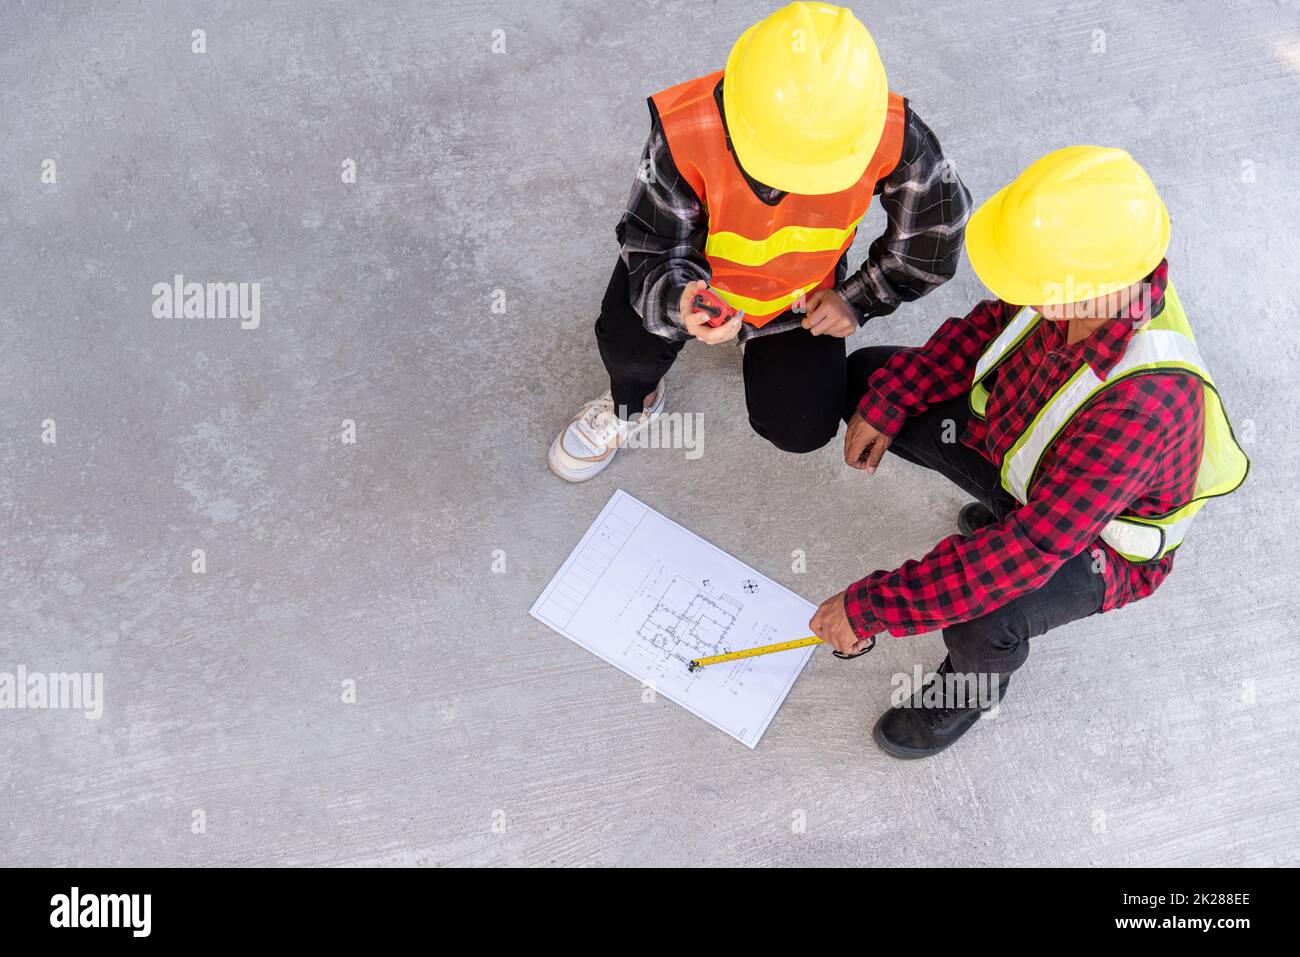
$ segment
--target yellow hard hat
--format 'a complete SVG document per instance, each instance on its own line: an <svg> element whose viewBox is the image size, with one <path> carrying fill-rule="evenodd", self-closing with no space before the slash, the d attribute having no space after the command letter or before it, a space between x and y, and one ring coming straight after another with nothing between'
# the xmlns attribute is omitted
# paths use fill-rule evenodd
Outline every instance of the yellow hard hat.
<svg viewBox="0 0 1300 957"><path fill-rule="evenodd" d="M822 3L793 2L750 27L734 44L726 65L723 93L727 127L739 162L748 174L769 187L796 194L828 194L849 188L863 175L884 130L888 106L888 81L873 38L850 10Z"/></svg>
<svg viewBox="0 0 1300 957"><path fill-rule="evenodd" d="M1066 304L1108 295L1144 278L1163 259L1171 236L1168 213L1148 175L1126 150L1094 146L1076 146L1053 151L1034 162L1011 183L980 206L967 225L964 244L977 276L999 299L1019 305Z"/></svg>

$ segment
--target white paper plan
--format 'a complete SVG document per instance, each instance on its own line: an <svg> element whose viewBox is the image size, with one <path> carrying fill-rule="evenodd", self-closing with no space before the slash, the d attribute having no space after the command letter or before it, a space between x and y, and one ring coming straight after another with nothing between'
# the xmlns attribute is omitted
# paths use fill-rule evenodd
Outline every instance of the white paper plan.
<svg viewBox="0 0 1300 957"><path fill-rule="evenodd" d="M531 609L535 618L638 680L654 684L655 691L754 749L812 652L814 646L687 671L689 660L809 636L808 623L816 607L621 490L615 493Z"/></svg>

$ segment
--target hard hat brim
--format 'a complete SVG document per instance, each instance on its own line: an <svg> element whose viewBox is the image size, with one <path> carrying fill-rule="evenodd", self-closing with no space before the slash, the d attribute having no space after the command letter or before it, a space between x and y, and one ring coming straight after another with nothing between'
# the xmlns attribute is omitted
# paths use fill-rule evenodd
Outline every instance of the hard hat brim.
<svg viewBox="0 0 1300 957"><path fill-rule="evenodd" d="M984 285L1000 300L1017 305L1060 305L1107 295L1125 288L1145 278L1164 256L1169 241L1170 227L1167 213L1163 214L1163 239L1158 244L1159 251L1151 262L1140 265L1131 273L1100 282L1093 282L1087 288L1088 294L1077 298L1067 298L1066 294L1076 287L1080 279L1063 276L1048 282L1024 274L1016 265L1003 256L997 230L1002 205L1013 183L997 192L978 208L967 223L965 234L965 248L973 270Z"/></svg>
<svg viewBox="0 0 1300 957"><path fill-rule="evenodd" d="M775 154L760 138L755 136L743 117L724 72L723 99L729 136L737 159L745 172L760 183L783 192L806 195L826 195L849 189L862 177L877 149L886 124L889 105L888 85L881 82L878 108L872 113L872 127L864 131L861 146L844 155L828 160L813 156L794 162ZM731 72L745 36L733 48L728 60L727 72Z"/></svg>
<svg viewBox="0 0 1300 957"><path fill-rule="evenodd" d="M1003 258L998 245L996 227L1003 200L1011 187L1008 185L981 204L971 216L966 226L964 242L968 258L974 271L982 283L1000 300L1017 305L1043 305L1044 291L1040 283L1023 276Z"/></svg>

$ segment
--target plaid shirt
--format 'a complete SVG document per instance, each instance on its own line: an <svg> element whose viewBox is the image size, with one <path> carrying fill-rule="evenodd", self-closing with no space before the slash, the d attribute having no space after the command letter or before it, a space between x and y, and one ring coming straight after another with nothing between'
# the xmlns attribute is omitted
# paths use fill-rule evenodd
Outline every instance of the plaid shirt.
<svg viewBox="0 0 1300 957"><path fill-rule="evenodd" d="M907 105L901 158L895 170L876 186L888 222L885 232L871 244L866 262L850 277L845 256L836 268L836 288L859 314L859 324L894 311L902 302L914 301L953 277L957 268L971 203L969 193L943 155L938 139ZM678 173L652 101L652 128L626 210L615 229L629 273L631 303L649 331L667 339L682 340L690 337L680 323L679 308L681 292L690 280L708 280L712 273L703 252L708 230L707 211L688 183ZM786 331L799 327L802 316L787 312L758 329L744 322L739 340ZM769 204L777 204L785 195L745 176L758 197ZM718 108L722 113L722 80L713 91Z"/></svg>
<svg viewBox="0 0 1300 957"><path fill-rule="evenodd" d="M1131 377L1103 391L1046 450L1028 500L1002 521L978 530L971 537L948 536L919 561L909 561L893 571L876 571L846 589L846 613L861 638L887 629L896 636L927 632L984 615L1045 583L1062 563L1089 549L1099 561L1106 585L1103 612L1150 594L1171 571L1173 554L1146 564L1129 563L1098 538L1103 527L1119 514L1160 515L1189 501L1202 456L1204 411L1202 386L1194 376L1169 373ZM1067 344L1067 322L1044 321L997 369L984 421L972 416L961 440L997 466L1024 428L1083 362L1104 380L1124 353L1136 322L1161 311L1168 266L1163 261L1149 278L1150 298L1137 300L1126 317L1114 319L1080 342ZM932 405L968 394L978 357L1021 307L992 299L979 304L967 317L948 319L924 346L901 350L873 375L858 410L872 426L895 436L905 420Z"/></svg>

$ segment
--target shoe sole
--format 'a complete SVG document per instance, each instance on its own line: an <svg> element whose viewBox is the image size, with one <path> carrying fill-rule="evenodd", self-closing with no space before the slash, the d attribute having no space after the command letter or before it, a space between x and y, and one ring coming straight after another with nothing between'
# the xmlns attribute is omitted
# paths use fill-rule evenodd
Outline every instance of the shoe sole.
<svg viewBox="0 0 1300 957"><path fill-rule="evenodd" d="M569 483L578 484L594 478L603 472L612 462L619 450L615 448L611 453L598 467L580 472L570 469L557 460L557 445L563 438L563 432L553 442L548 454L547 459L548 467L553 474Z"/></svg>

